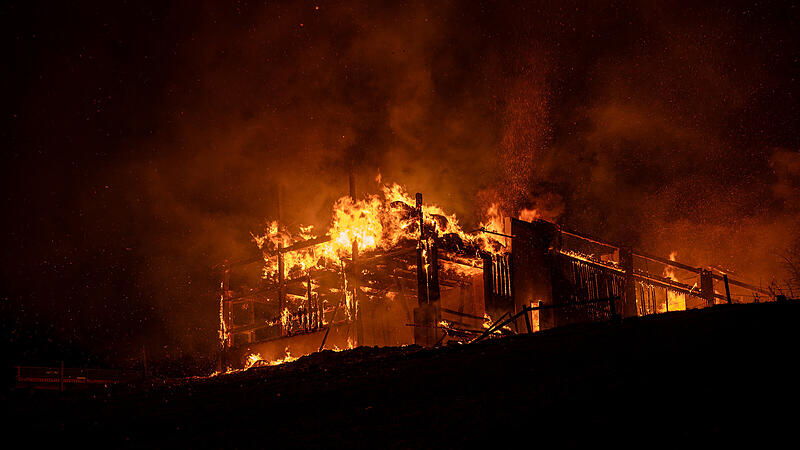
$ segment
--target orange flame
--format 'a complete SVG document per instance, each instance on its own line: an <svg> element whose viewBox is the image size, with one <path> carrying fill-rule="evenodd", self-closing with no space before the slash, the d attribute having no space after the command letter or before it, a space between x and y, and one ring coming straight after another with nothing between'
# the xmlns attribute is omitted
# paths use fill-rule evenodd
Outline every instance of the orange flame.
<svg viewBox="0 0 800 450"><path fill-rule="evenodd" d="M415 208L415 200L402 186L395 184L383 185L381 194L368 195L358 201L346 196L339 198L333 206L331 225L325 234L331 238L326 242L283 254L286 273L307 274L309 269L330 267L338 269L343 261L352 257L353 242L357 243L359 253L392 248L404 240L415 240L420 237L419 218ZM423 219L425 230L440 237L451 234L457 236L465 246L488 252L496 252L499 247L496 240L485 234L471 234L463 230L454 214L449 214L436 205L423 205ZM293 234L285 227L275 222L269 222L265 235L253 236L258 246L264 251L266 265L264 271L265 278L275 276L278 270L278 262L275 252L279 247L288 247L295 243L318 237L311 226L300 227L300 232ZM489 223L480 225L490 231L503 232L503 218L497 205L493 204L488 211Z"/></svg>
<svg viewBox="0 0 800 450"><path fill-rule="evenodd" d="M659 309L659 312L664 312L664 310L673 311L686 310L686 295L681 292L677 292L667 289L667 306L663 309ZM673 281L679 282L680 280L676 277L674 268L671 266L665 266L663 273L663 275ZM677 253L678 252L672 251L669 256L670 261L676 261Z"/></svg>

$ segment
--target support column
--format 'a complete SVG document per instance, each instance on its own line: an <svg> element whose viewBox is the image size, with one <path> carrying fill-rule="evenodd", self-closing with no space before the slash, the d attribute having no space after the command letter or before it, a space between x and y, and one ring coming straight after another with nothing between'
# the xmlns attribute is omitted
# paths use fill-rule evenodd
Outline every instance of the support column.
<svg viewBox="0 0 800 450"><path fill-rule="evenodd" d="M557 255L556 251L560 245L559 238L559 231L554 223L538 220L530 223L511 218L511 234L513 241L510 265L510 292L512 299L506 307L508 312L513 314L532 304L552 305L558 301L558 293L554 292L553 269ZM539 311L539 322L541 331L558 325L558 317L553 308L548 308ZM516 325L519 330L525 329L526 325L524 317L520 317ZM494 314L501 314L507 311L497 310Z"/></svg>
<svg viewBox="0 0 800 450"><path fill-rule="evenodd" d="M414 343L426 347L432 347L441 341L442 333L438 325L441 320L440 301L439 303L440 293L438 278L438 251L436 246L435 237L429 238L425 232L424 225L424 218L422 206L422 194L416 193L416 208L419 219L420 235L417 247L417 277L418 307L414 309Z"/></svg>
<svg viewBox="0 0 800 450"><path fill-rule="evenodd" d="M624 280L624 286L622 298L622 314L623 318L638 316L635 284L633 258L633 249L630 247L622 247L619 249L620 267L625 271Z"/></svg>
<svg viewBox="0 0 800 450"><path fill-rule="evenodd" d="M708 307L712 306L715 304L713 275L711 271L705 269L701 269L700 274L700 286L701 296L705 301L705 306Z"/></svg>

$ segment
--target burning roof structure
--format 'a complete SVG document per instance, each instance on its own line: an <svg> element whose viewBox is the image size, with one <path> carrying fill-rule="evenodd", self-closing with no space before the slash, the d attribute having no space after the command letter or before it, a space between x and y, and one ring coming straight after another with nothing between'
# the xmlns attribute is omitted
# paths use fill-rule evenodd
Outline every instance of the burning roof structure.
<svg viewBox="0 0 800 450"><path fill-rule="evenodd" d="M292 231L279 220L269 223L266 234L254 237L262 256L222 265L219 311L220 369L279 363L323 349L343 349L358 346L439 345L450 340L469 342L497 334L533 332L577 322L598 321L710 306L732 300L731 289L737 290L733 297L757 300L770 292L704 268L693 267L668 258L647 254L526 215L525 220L501 216L494 207L489 222L472 231L463 230L456 217L433 205L424 205L422 194L410 195L400 185L384 185L380 194L357 197L351 176L351 192L334 203L331 226L323 235L303 225ZM725 293L715 290L715 281L723 281Z"/></svg>

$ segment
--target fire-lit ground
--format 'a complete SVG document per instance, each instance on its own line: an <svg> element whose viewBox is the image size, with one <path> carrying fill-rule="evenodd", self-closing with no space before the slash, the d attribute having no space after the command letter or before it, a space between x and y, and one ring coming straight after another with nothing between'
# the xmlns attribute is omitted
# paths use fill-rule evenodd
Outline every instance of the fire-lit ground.
<svg viewBox="0 0 800 450"><path fill-rule="evenodd" d="M725 306L630 319L617 323L580 325L475 344L423 350L416 346L317 353L283 365L253 369L232 374L86 398L63 398L19 395L4 404L14 413L10 428L32 445L42 438L53 437L66 446L71 440L85 446L121 447L317 447L424 448L535 446L543 444L608 444L640 447L658 443L722 445L727 443L769 445L792 436L798 396L795 362L800 336L800 303L789 302Z"/></svg>

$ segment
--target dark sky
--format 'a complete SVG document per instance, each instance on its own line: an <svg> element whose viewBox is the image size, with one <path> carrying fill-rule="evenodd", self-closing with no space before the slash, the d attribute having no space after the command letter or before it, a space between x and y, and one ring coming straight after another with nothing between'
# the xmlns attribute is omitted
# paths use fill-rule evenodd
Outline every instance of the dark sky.
<svg viewBox="0 0 800 450"><path fill-rule="evenodd" d="M781 277L781 255L797 243L800 218L799 8L790 3L700 2L292 2L25 2L5 2L0 8L5 60L3 75L4 259L1 297L4 333L17 360L53 360L64 354L123 360L143 345L170 357L208 353L216 337L215 263L255 251L249 237L275 216L275 186L285 184L288 222L326 224L332 200L347 192L346 168L353 162L363 191L378 172L475 223L490 202L499 202L509 215L534 206L564 224L662 254L677 250L681 259L696 265L720 265L762 284Z"/></svg>

